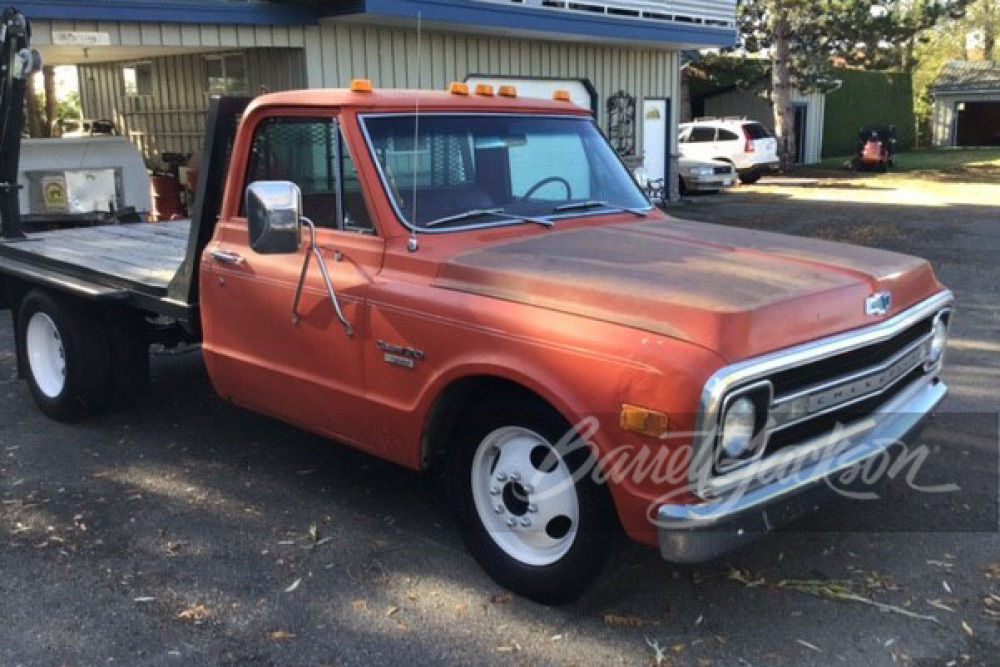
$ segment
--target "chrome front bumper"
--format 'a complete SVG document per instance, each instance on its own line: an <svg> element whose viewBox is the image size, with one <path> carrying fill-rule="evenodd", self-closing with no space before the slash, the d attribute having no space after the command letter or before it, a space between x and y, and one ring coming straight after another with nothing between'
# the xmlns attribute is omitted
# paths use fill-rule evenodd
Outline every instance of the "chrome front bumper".
<svg viewBox="0 0 1000 667"><path fill-rule="evenodd" d="M874 424L829 461L821 461L806 469L768 484L718 500L695 505L663 505L658 509L656 523L659 535L659 549L663 559L678 563L698 563L708 561L747 544L775 529L808 513L817 507L837 499L840 494L831 481L852 467L862 465L877 457L898 455L900 444L916 437L925 418L947 394L947 387L937 376L921 379L881 407L872 417Z"/></svg>

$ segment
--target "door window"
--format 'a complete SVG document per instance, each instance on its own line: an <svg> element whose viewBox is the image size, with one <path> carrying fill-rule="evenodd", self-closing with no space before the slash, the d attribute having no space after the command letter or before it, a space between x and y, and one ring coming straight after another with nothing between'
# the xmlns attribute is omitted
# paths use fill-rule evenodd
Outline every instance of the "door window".
<svg viewBox="0 0 1000 667"><path fill-rule="evenodd" d="M709 143L715 141L716 132L715 128L709 127L694 127L691 132L689 143Z"/></svg>
<svg viewBox="0 0 1000 667"><path fill-rule="evenodd" d="M372 233L374 229L354 163L334 121L327 119L272 118L265 121L258 127L253 144L246 184L262 180L290 181L296 184L302 192L302 214L318 227ZM338 173L343 175L342 181L338 181Z"/></svg>
<svg viewBox="0 0 1000 667"><path fill-rule="evenodd" d="M722 142L729 141L736 141L741 138L735 133L728 130L722 129L718 129L718 141Z"/></svg>

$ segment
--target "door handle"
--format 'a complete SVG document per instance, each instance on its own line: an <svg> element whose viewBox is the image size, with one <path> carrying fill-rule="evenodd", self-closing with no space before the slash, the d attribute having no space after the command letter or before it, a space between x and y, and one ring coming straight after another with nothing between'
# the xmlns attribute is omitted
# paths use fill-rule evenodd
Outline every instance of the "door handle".
<svg viewBox="0 0 1000 667"><path fill-rule="evenodd" d="M242 264L246 261L244 257L237 253L218 250L214 250L210 253L213 259L221 263L236 265Z"/></svg>

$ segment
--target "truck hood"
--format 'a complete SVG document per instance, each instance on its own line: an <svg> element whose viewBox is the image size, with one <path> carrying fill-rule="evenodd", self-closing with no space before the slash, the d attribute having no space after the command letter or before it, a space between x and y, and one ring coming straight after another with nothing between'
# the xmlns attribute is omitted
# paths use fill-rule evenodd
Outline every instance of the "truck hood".
<svg viewBox="0 0 1000 667"><path fill-rule="evenodd" d="M882 250L736 228L671 219L568 230L481 249L456 256L442 265L435 284L440 287L502 299L620 324L688 341L716 352L731 362L875 323L904 310L942 289L927 261ZM882 291L892 292L892 309L883 317L865 314L867 297Z"/></svg>

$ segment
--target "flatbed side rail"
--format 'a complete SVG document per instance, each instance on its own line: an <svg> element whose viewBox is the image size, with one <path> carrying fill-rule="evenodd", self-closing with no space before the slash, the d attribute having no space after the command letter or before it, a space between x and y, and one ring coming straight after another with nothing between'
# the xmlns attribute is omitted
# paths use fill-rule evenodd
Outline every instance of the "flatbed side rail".
<svg viewBox="0 0 1000 667"><path fill-rule="evenodd" d="M206 137L192 216L192 224L185 258L167 289L167 300L192 307L198 303L198 285L200 257L213 235L220 214L232 147L240 120L252 98L247 97L217 97L212 99L206 126Z"/></svg>
<svg viewBox="0 0 1000 667"><path fill-rule="evenodd" d="M28 284L44 286L62 292L66 292L93 301L120 303L128 303L131 298L130 292L125 289L96 283L63 271L7 257L0 256L0 273L23 281Z"/></svg>

